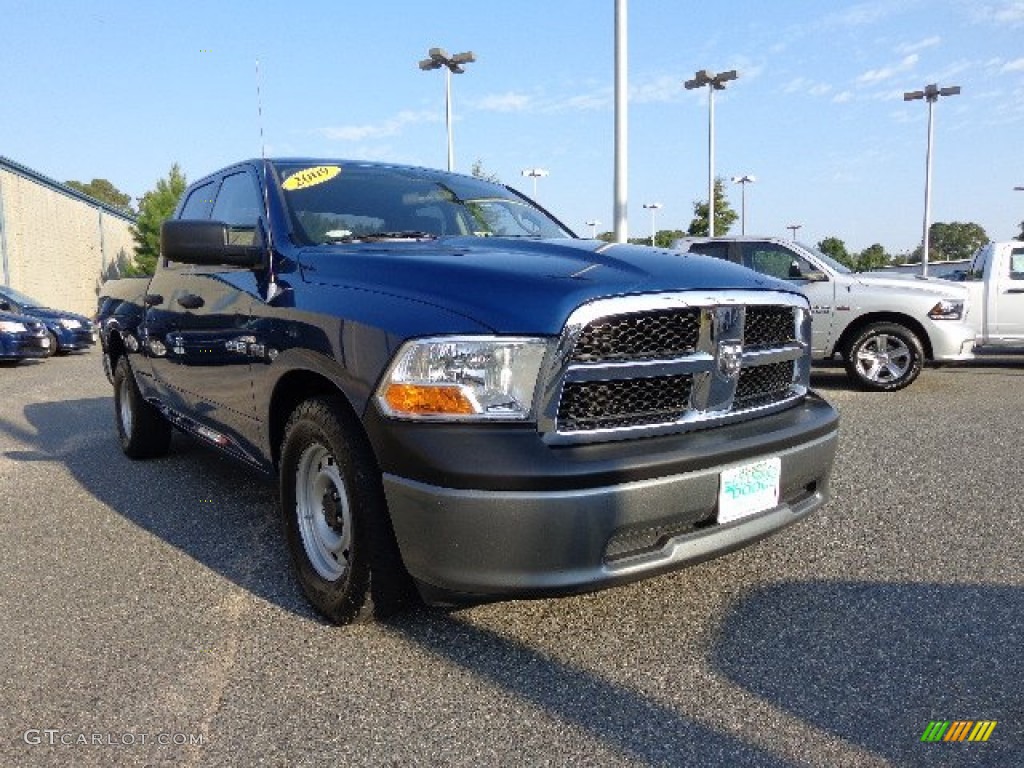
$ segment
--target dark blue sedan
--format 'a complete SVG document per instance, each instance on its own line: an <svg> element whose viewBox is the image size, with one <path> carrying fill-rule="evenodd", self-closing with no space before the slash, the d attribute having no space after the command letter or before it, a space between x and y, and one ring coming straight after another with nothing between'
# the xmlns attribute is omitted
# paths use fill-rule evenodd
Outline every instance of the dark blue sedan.
<svg viewBox="0 0 1024 768"><path fill-rule="evenodd" d="M49 355L77 350L87 350L97 342L97 332L93 322L88 318L79 314L47 307L35 299L7 286L0 286L0 311L11 312L32 317L43 323L50 340Z"/></svg>
<svg viewBox="0 0 1024 768"><path fill-rule="evenodd" d="M25 358L47 357L50 353L51 343L45 324L35 318L8 312L0 312L0 362L17 362Z"/></svg>

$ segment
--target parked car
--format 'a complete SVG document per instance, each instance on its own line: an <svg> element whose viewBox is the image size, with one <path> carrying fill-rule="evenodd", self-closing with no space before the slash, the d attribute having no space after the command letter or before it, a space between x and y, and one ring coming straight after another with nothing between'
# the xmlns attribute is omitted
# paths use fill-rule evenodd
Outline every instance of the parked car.
<svg viewBox="0 0 1024 768"><path fill-rule="evenodd" d="M25 358L48 357L51 341L43 323L34 318L9 312L0 312L0 361L16 363Z"/></svg>
<svg viewBox="0 0 1024 768"><path fill-rule="evenodd" d="M725 554L794 523L825 503L837 441L838 413L810 390L810 309L796 287L717 260L579 238L515 190L476 178L420 168L335 160L270 159L241 162L194 182L162 229L160 256L152 280L105 284L100 295L104 365L113 385L114 423L124 454L137 460L169 451L172 426L277 479L287 541L298 580L315 608L337 623L392 610L417 596L434 606L569 594L614 586Z"/></svg>
<svg viewBox="0 0 1024 768"><path fill-rule="evenodd" d="M77 313L46 307L42 303L23 293L7 286L0 286L0 310L34 317L43 323L50 338L49 355L79 350L87 350L97 343L98 335L94 323L88 318Z"/></svg>
<svg viewBox="0 0 1024 768"><path fill-rule="evenodd" d="M786 239L744 236L740 237L694 237L677 240L674 249L707 255L730 261L795 285L810 301L812 315L812 347L815 360L829 359L838 354L843 358L849 377L864 390L893 391L906 387L916 379L925 361L946 362L972 359L975 331L964 321L969 306L967 289L954 282L905 274L886 275L855 273L815 248Z"/></svg>
<svg viewBox="0 0 1024 768"><path fill-rule="evenodd" d="M964 278L964 284L970 293L971 307L967 320L977 334L976 349L989 352L1024 349L1024 241L989 242L977 251Z"/></svg>

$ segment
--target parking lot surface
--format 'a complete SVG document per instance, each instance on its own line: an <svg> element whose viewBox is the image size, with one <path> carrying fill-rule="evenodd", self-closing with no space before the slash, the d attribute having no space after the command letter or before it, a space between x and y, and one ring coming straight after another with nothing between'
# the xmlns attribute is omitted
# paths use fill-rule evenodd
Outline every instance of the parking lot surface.
<svg viewBox="0 0 1024 768"><path fill-rule="evenodd" d="M383 624L330 627L309 610L290 573L272 486L178 434L166 459L135 463L122 456L114 433L111 392L96 352L0 369L0 538L3 548L0 587L0 765L660 766L1011 766L1024 764L1024 470L1024 356L925 371L912 387L889 395L850 390L842 367L818 369L813 384L842 411L841 438L830 505L801 524L734 555L632 586L568 599L496 604L455 612L419 611ZM926 727L937 721L997 721L987 742L922 742Z"/></svg>

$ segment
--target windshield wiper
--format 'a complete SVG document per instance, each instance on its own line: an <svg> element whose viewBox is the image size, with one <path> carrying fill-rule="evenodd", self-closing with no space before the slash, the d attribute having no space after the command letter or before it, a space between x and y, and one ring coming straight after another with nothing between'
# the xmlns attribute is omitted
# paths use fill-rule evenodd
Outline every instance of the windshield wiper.
<svg viewBox="0 0 1024 768"><path fill-rule="evenodd" d="M437 239L437 235L422 231L408 230L406 231L386 231L364 234L356 234L350 233L338 236L333 236L328 232L328 243L372 242L402 240L412 241Z"/></svg>

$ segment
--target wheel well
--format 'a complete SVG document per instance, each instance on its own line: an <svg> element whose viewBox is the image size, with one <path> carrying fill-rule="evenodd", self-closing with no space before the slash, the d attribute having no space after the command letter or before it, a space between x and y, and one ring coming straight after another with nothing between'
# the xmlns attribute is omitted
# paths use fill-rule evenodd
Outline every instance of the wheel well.
<svg viewBox="0 0 1024 768"><path fill-rule="evenodd" d="M314 396L335 396L349 412L354 423L360 423L348 399L334 382L322 375L311 371L292 371L281 378L276 384L269 408L269 445L274 466L278 467L280 456L280 449L289 416L300 403Z"/></svg>
<svg viewBox="0 0 1024 768"><path fill-rule="evenodd" d="M930 338L924 327L914 318L903 314L891 312L876 312L859 317L848 326L844 330L834 349L845 357L846 348L854 337L866 326L876 323L889 323L901 325L905 327L916 335L921 343L926 358L931 360L933 353Z"/></svg>

